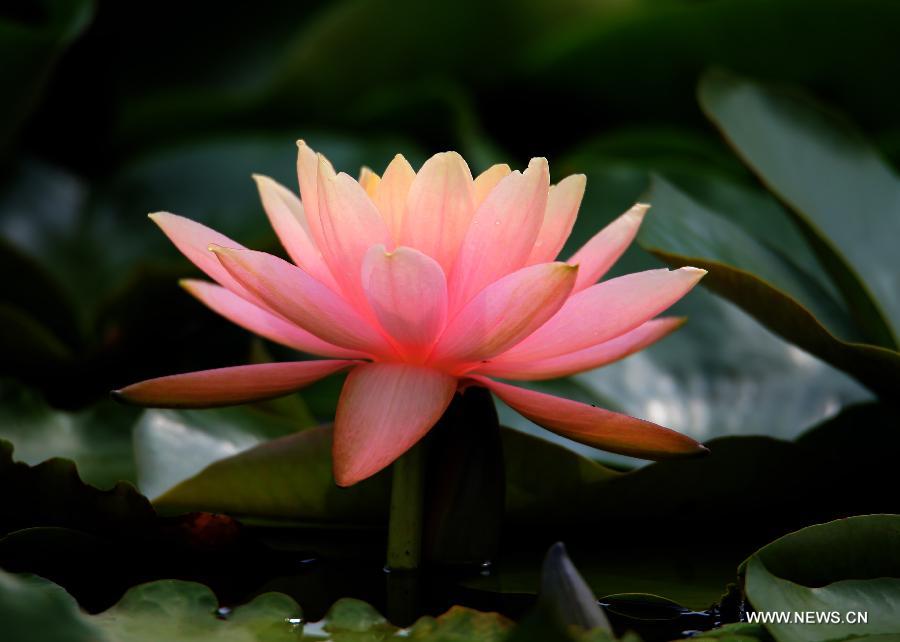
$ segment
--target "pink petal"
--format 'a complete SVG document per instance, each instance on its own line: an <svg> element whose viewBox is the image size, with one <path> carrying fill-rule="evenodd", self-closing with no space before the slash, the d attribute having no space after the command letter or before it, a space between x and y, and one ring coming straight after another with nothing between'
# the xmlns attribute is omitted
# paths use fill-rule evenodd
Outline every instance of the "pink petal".
<svg viewBox="0 0 900 642"><path fill-rule="evenodd" d="M589 405L497 382L484 377L472 376L473 382L488 388L505 403L533 422L553 432L578 442L611 452L640 458L657 460L708 452L706 448L687 436L649 422Z"/></svg>
<svg viewBox="0 0 900 642"><path fill-rule="evenodd" d="M208 248L212 244L241 249L242 245L208 227L184 217L164 212L158 212L149 215L184 256L211 278L236 293L254 301L255 297L251 294L227 272Z"/></svg>
<svg viewBox="0 0 900 642"><path fill-rule="evenodd" d="M586 178L583 174L569 176L550 188L543 222L536 241L527 262L529 264L541 263L555 260L570 234L576 219L579 207L584 194Z"/></svg>
<svg viewBox="0 0 900 642"><path fill-rule="evenodd" d="M487 286L468 303L450 323L434 350L429 362L447 367L489 359L521 341L541 326L556 313L567 299L575 282L577 269L564 263L546 263L521 269Z"/></svg>
<svg viewBox="0 0 900 642"><path fill-rule="evenodd" d="M549 184L548 166L545 159L533 159L524 173L514 172L502 179L478 208L466 234L450 280L451 310L457 310L488 284L524 266L533 246L542 222Z"/></svg>
<svg viewBox="0 0 900 642"><path fill-rule="evenodd" d="M185 279L180 282L184 288L208 307L237 325L274 342L300 351L323 356L345 358L367 358L365 353L349 350L326 342L296 325L249 302L224 288L205 281Z"/></svg>
<svg viewBox="0 0 900 642"><path fill-rule="evenodd" d="M370 305L382 327L392 336L408 356L425 359L445 325L447 312L447 289L445 276L440 266L435 260L412 248L400 247L388 254L383 245L372 246L366 256L362 268L362 282Z"/></svg>
<svg viewBox="0 0 900 642"><path fill-rule="evenodd" d="M474 188L472 176L467 165L460 155L454 152L438 153L424 163L412 182L408 193L406 214L403 221L399 244L412 247L432 257L449 273L474 213Z"/></svg>
<svg viewBox="0 0 900 642"><path fill-rule="evenodd" d="M455 394L457 383L455 378L433 369L401 363L376 363L359 366L352 371L345 382L339 401L335 420L333 453L334 473L337 485L350 486L378 472L393 462L423 437L440 418Z"/></svg>
<svg viewBox="0 0 900 642"><path fill-rule="evenodd" d="M317 154L310 148L306 144L302 139L297 142L298 150L297 169L301 198L312 237L317 244L321 244L321 226L319 222L318 205L318 193L317 180L319 159Z"/></svg>
<svg viewBox="0 0 900 642"><path fill-rule="evenodd" d="M600 283L571 296L555 316L542 327L507 352L503 357L511 361L531 361L555 357L584 349L609 340L630 331L664 311L694 287L707 271L691 267L684 267L673 271L659 269L630 274Z"/></svg>
<svg viewBox="0 0 900 642"><path fill-rule="evenodd" d="M575 288L575 293L596 283L612 266L628 248L636 235L649 206L645 204L637 204L601 230L570 258L567 262L573 265L579 265L579 276Z"/></svg>
<svg viewBox="0 0 900 642"><path fill-rule="evenodd" d="M305 213L299 198L286 188L269 177L254 174L263 205L272 226L288 254L296 264L330 287L334 287L334 280L329 269L324 262L322 255L311 236Z"/></svg>
<svg viewBox="0 0 900 642"><path fill-rule="evenodd" d="M155 378L134 384L113 393L118 398L134 405L175 408L201 408L234 405L278 397L298 390L320 379L350 367L359 362L343 360L309 361L259 364L223 368Z"/></svg>
<svg viewBox="0 0 900 642"><path fill-rule="evenodd" d="M275 312L325 341L348 349L378 355L392 355L396 354L385 337L360 316L356 310L340 296L299 268L277 257L261 252L249 250L235 250L214 246L210 247L231 275Z"/></svg>
<svg viewBox="0 0 900 642"><path fill-rule="evenodd" d="M474 179L475 202L476 207L482 203L493 189L500 181L511 173L510 165L505 164L495 164L483 172Z"/></svg>
<svg viewBox="0 0 900 642"><path fill-rule="evenodd" d="M473 373L506 379L517 380L542 380L568 376L608 364L630 355L643 349L668 335L683 324L686 319L680 318L662 318L649 321L618 337L578 351L555 357L529 361L510 360L505 355L501 355L478 367Z"/></svg>
<svg viewBox="0 0 900 642"><path fill-rule="evenodd" d="M360 270L365 253L371 246L379 243L389 246L393 243L388 228L374 204L359 184L345 173L335 175L325 160L320 158L318 173L319 214L324 242L321 249L335 279L349 300L364 310L365 299L360 279Z"/></svg>
<svg viewBox="0 0 900 642"><path fill-rule="evenodd" d="M409 190L416 176L416 172L403 156L398 153L385 170L374 199L376 205L387 225L395 242L401 238L403 222Z"/></svg>

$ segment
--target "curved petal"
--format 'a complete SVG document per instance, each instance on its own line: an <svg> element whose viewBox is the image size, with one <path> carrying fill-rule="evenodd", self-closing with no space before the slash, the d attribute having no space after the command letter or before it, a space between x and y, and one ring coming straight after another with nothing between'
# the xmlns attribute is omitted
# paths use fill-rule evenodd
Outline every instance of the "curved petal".
<svg viewBox="0 0 900 642"><path fill-rule="evenodd" d="M488 284L524 266L533 246L542 222L549 185L549 173L546 159L533 159L524 173L514 172L502 179L478 208L466 234L450 279L450 292L451 310L457 310Z"/></svg>
<svg viewBox="0 0 900 642"><path fill-rule="evenodd" d="M468 364L490 358L518 343L541 326L561 308L575 283L577 268L564 263L546 263L521 269L487 286L468 303L450 323L435 348L428 362L451 367L455 364Z"/></svg>
<svg viewBox="0 0 900 642"><path fill-rule="evenodd" d="M363 166L361 169L358 181L370 198L374 198L378 190L381 179L378 175L367 166Z"/></svg>
<svg viewBox="0 0 900 642"><path fill-rule="evenodd" d="M322 356L342 358L367 358L365 353L346 349L326 342L302 328L243 299L225 288L205 281L186 279L179 282L185 289L213 311L253 333L275 342L303 352Z"/></svg>
<svg viewBox="0 0 900 642"><path fill-rule="evenodd" d="M614 338L632 330L664 311L694 287L707 271L691 267L685 267L675 270L659 269L630 274L600 283L571 296L555 316L535 332L505 353L504 358L520 362L550 358L574 352Z"/></svg>
<svg viewBox="0 0 900 642"><path fill-rule="evenodd" d="M382 244L372 247L366 255L362 269L362 281L368 301L383 329L391 335L408 356L424 358L430 350L446 322L447 310L447 289L445 276L440 266L435 260L412 248L400 247L389 253Z"/></svg>
<svg viewBox="0 0 900 642"><path fill-rule="evenodd" d="M387 167L384 173L374 198L375 203L386 223L394 240L398 244L401 237L403 221L405 215L407 200L410 188L416 176L416 172L408 162L401 154L397 154Z"/></svg>
<svg viewBox="0 0 900 642"><path fill-rule="evenodd" d="M306 145L305 141L297 140L298 149L297 168L301 199L311 236L318 248L322 251L324 242L319 214L318 179L318 168L320 160L319 155Z"/></svg>
<svg viewBox="0 0 900 642"><path fill-rule="evenodd" d="M580 265L579 277L575 287L577 292L593 285L605 274L627 249L635 237L646 213L650 206L645 204L636 204L601 230L570 258L567 262L573 265Z"/></svg>
<svg viewBox="0 0 900 642"><path fill-rule="evenodd" d="M113 393L115 397L128 403L142 406L176 408L202 408L240 404L282 396L300 389L320 379L352 366L359 362L344 360L323 360L259 364L231 367L160 377L133 384Z"/></svg>
<svg viewBox="0 0 900 642"><path fill-rule="evenodd" d="M473 376L470 380L489 389L505 403L533 422L553 432L578 442L611 452L634 457L656 460L684 456L704 454L708 451L703 445L680 433L653 423L585 404L497 382L485 377Z"/></svg>
<svg viewBox="0 0 900 642"><path fill-rule="evenodd" d="M363 319L353 307L340 296L299 268L275 256L251 250L235 250L215 246L211 248L231 275L275 312L325 341L346 348L377 355L395 355L394 351L384 336Z"/></svg>
<svg viewBox="0 0 900 642"><path fill-rule="evenodd" d="M569 176L550 188L545 212L542 225L526 264L542 263L555 260L563 247L571 232L585 191L586 177L582 174Z"/></svg>
<svg viewBox="0 0 900 642"><path fill-rule="evenodd" d="M336 281L350 301L359 306L359 310L366 310L365 299L360 279L360 270L366 251L373 245L380 243L390 247L392 238L386 224L372 201L359 184L348 175L343 173L335 175L325 160L320 158L318 173L319 216L325 245L321 247L325 259Z"/></svg>
<svg viewBox="0 0 900 642"><path fill-rule="evenodd" d="M244 249L242 245L206 226L184 217L166 212L159 212L148 215L150 219L156 223L182 254L212 279L241 296L254 301L259 300L245 289L238 281L234 279L220 263L214 254L209 251L209 246L212 244L239 249Z"/></svg>
<svg viewBox="0 0 900 642"><path fill-rule="evenodd" d="M478 367L473 373L513 380L540 380L564 377L603 366L628 356L645 348L666 336L681 326L687 319L672 317L651 320L618 337L578 351L556 357L524 361L511 360L502 355Z"/></svg>
<svg viewBox="0 0 900 642"><path fill-rule="evenodd" d="M261 175L254 175L264 208L272 226L288 254L294 262L316 278L330 287L335 285L333 277L311 235L305 213L299 198L289 190L272 179Z"/></svg>
<svg viewBox="0 0 900 642"><path fill-rule="evenodd" d="M339 401L335 421L333 451L334 473L337 485L350 486L378 472L393 462L423 437L439 419L450 403L456 390L457 379L434 369L400 363L376 363L359 366L352 371L345 382Z"/></svg>
<svg viewBox="0 0 900 642"><path fill-rule="evenodd" d="M476 208L484 201L487 196L500 181L511 173L511 169L509 165L505 164L495 164L483 172L474 179L475 201Z"/></svg>
<svg viewBox="0 0 900 642"><path fill-rule="evenodd" d="M434 155L424 163L416 175L409 189L399 244L415 248L432 257L449 273L454 262L475 210L473 181L469 168L461 156L454 151Z"/></svg>

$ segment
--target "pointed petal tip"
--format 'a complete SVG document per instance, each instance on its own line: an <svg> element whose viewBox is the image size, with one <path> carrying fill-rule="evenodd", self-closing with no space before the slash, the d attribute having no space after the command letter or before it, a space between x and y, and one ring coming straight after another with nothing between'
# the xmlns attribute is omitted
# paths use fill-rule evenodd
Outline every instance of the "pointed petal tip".
<svg viewBox="0 0 900 642"><path fill-rule="evenodd" d="M698 268L690 266L685 266L680 268L676 271L685 273L691 276L695 283L704 277L708 272L706 269Z"/></svg>

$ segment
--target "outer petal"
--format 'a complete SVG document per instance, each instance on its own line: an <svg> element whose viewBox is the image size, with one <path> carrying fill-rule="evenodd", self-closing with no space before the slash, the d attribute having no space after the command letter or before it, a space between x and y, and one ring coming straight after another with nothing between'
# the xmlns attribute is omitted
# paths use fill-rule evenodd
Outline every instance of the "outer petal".
<svg viewBox="0 0 900 642"><path fill-rule="evenodd" d="M542 225L527 262L528 264L541 263L555 260L570 234L576 219L579 207L585 191L586 177L581 174L569 176L556 185L550 187L546 209Z"/></svg>
<svg viewBox="0 0 900 642"><path fill-rule="evenodd" d="M461 156L454 152L438 153L427 160L416 175L409 189L406 212L402 225L400 244L415 248L432 257L449 273L454 262L475 210L473 180L467 165Z"/></svg>
<svg viewBox="0 0 900 642"><path fill-rule="evenodd" d="M457 310L488 284L524 266L533 246L542 222L549 184L548 166L545 159L533 159L524 173L514 172L500 181L477 210L461 248L450 281L451 310Z"/></svg>
<svg viewBox="0 0 900 642"><path fill-rule="evenodd" d="M575 287L576 292L595 284L612 266L627 249L635 237L649 206L645 204L637 204L601 230L569 259L568 263L580 266L579 277Z"/></svg>
<svg viewBox="0 0 900 642"><path fill-rule="evenodd" d="M388 254L382 244L371 248L367 254L362 266L362 281L368 301L382 327L394 338L408 356L425 358L445 325L447 313L447 289L445 276L440 266L435 260L412 248L401 247Z"/></svg>
<svg viewBox="0 0 900 642"><path fill-rule="evenodd" d="M513 380L541 380L563 377L599 367L616 361L641 350L668 335L684 323L684 318L671 317L651 320L618 337L578 351L556 357L529 361L521 361L509 360L502 355L478 367L473 373Z"/></svg>
<svg viewBox="0 0 900 642"><path fill-rule="evenodd" d="M155 378L131 385L113 393L116 397L129 403L144 406L176 408L199 408L234 405L282 396L304 387L313 382L351 366L358 362L343 360L312 361L272 363L230 367Z"/></svg>
<svg viewBox="0 0 900 642"><path fill-rule="evenodd" d="M193 263L211 278L236 293L251 300L257 299L231 276L208 249L211 244L232 248L243 249L242 245L208 227L184 217L165 212L158 212L149 215L179 250Z"/></svg>
<svg viewBox="0 0 900 642"><path fill-rule="evenodd" d="M367 358L365 353L346 349L326 342L302 328L251 303L224 288L205 281L185 279L180 282L185 289L212 310L236 324L256 334L275 342L300 351L323 356L345 358Z"/></svg>
<svg viewBox="0 0 900 642"><path fill-rule="evenodd" d="M320 158L318 170L319 215L324 239L323 254L335 279L348 298L362 310L366 309L364 304L365 300L360 280L360 270L366 251L373 245L380 243L390 247L392 239L385 223L374 204L359 184L345 173L335 175L325 160Z"/></svg>
<svg viewBox="0 0 900 642"><path fill-rule="evenodd" d="M374 199L376 206L387 224L395 243L401 238L403 221L405 214L407 200L410 188L416 176L416 172L404 157L398 153L385 170Z"/></svg>
<svg viewBox="0 0 900 642"><path fill-rule="evenodd" d="M231 275L277 313L327 342L350 349L378 355L395 354L384 336L359 315L357 311L341 297L299 268L275 256L250 250L235 250L214 246L210 247Z"/></svg>
<svg viewBox="0 0 900 642"><path fill-rule="evenodd" d="M691 267L685 267L672 271L660 269L630 274L597 284L572 296L551 320L505 354L504 358L520 362L550 358L574 352L614 338L636 328L669 307L693 288L707 271Z"/></svg>
<svg viewBox="0 0 900 642"><path fill-rule="evenodd" d="M434 350L428 362L451 368L456 364L469 364L493 357L527 337L555 314L567 299L575 282L577 269L564 263L546 263L521 269L487 286L468 303L450 323Z"/></svg>
<svg viewBox="0 0 900 642"><path fill-rule="evenodd" d="M330 287L334 287L334 279L311 235L304 210L298 197L289 190L269 177L254 174L263 205L272 226L288 254L296 264Z"/></svg>
<svg viewBox="0 0 900 642"><path fill-rule="evenodd" d="M576 441L608 451L624 455L654 460L708 453L706 448L689 437L647 421L641 420L593 406L497 382L484 377L473 376L473 381L488 388L508 405L533 422L551 431Z"/></svg>
<svg viewBox="0 0 900 642"><path fill-rule="evenodd" d="M505 164L495 164L483 172L474 180L475 198L476 207L482 203L487 196L500 181L511 173L511 169L509 165Z"/></svg>
<svg viewBox="0 0 900 642"><path fill-rule="evenodd" d="M338 485L349 486L374 474L386 467L416 443L433 427L449 404L456 390L457 380L451 376L429 368L399 363L375 363L362 365L351 372L346 381L339 401L335 421L333 453L334 473Z"/></svg>

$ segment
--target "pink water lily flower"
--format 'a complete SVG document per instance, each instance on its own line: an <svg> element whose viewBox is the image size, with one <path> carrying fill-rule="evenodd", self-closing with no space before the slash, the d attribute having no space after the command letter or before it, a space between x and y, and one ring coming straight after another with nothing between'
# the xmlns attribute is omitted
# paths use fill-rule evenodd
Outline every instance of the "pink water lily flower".
<svg viewBox="0 0 900 642"><path fill-rule="evenodd" d="M654 318L686 294L706 272L695 268L649 270L598 282L633 240L648 206L638 204L603 229L565 262L556 259L573 226L585 187L585 176L573 174L551 187L546 159L534 158L523 173L497 164L474 179L463 157L453 152L435 154L416 172L402 156L396 156L380 177L366 168L357 182L300 141L298 163L300 197L268 177L255 176L265 211L292 262L248 248L198 223L170 213L150 215L180 251L216 283L188 279L182 285L208 307L237 324L271 341L328 359L238 366L163 377L134 384L117 392L122 399L141 405L186 408L238 404L288 394L335 372L349 370L338 404L334 427L333 464L336 482L346 487L379 472L422 439L444 413L458 389L481 385L528 419L559 435L612 452L650 459L698 453L706 449L685 435L646 421L493 380L537 380L565 376L616 361L664 337L683 321L677 318Z"/></svg>

